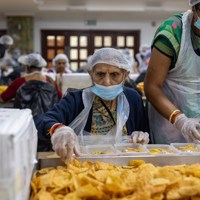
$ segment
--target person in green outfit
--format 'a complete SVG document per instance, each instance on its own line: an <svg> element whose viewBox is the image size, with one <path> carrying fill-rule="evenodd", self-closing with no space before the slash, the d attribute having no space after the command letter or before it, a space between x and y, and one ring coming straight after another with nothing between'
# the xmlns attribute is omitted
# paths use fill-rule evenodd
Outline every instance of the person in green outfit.
<svg viewBox="0 0 200 200"><path fill-rule="evenodd" d="M145 93L150 103L149 110L149 114L150 128L154 143L165 144L179 142L179 143L190 142L200 143L200 0L189 0L189 4L191 9L182 14L177 14L169 18L162 23L157 30L152 43L152 53L145 80Z"/></svg>

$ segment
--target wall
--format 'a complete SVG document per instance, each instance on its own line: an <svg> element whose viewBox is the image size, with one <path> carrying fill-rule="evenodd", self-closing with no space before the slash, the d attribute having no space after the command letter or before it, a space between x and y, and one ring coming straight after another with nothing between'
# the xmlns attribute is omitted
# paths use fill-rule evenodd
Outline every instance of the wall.
<svg viewBox="0 0 200 200"><path fill-rule="evenodd" d="M4 20L0 20L0 29L7 29L7 24L6 19Z"/></svg>
<svg viewBox="0 0 200 200"><path fill-rule="evenodd" d="M91 29L99 30L104 29L102 30L109 29L107 30L118 29L125 29L130 30L137 29L141 30L141 44L148 44L150 45L158 25L161 23L157 21L155 26L152 26L152 22L143 21L139 22L133 22L129 23L125 22L110 22L98 21L96 25L97 26L88 26L81 22L73 21L75 22L55 22L41 21L43 20L37 21L35 19L35 28L34 32L35 40L35 49L36 51L40 51L41 47L40 46L40 30L43 29L70 29L93 30Z"/></svg>
<svg viewBox="0 0 200 200"><path fill-rule="evenodd" d="M14 45L18 47L21 51L22 55L24 53L29 53L33 52L33 47L34 43L33 36L33 22L34 20L32 16L10 16L12 17L7 17L7 30L8 34L12 36L14 40Z"/></svg>
<svg viewBox="0 0 200 200"><path fill-rule="evenodd" d="M128 29L126 30L140 29L141 31L141 39L140 43L143 44L151 44L152 39L157 28L161 21L156 21L156 23L153 27L151 21L139 21L135 22L117 21L108 21L110 22L104 21L98 21L96 25L94 26L90 26L86 25L82 22L76 21L70 21L72 22L66 21L58 21L60 22L54 21L44 21L40 19L35 19L34 22L34 26L33 30L34 30L33 36L34 40L34 46L33 48L35 52L41 52L41 47L40 42L41 40L40 35L40 31L43 29L77 29L77 30L81 29L90 30L95 29L97 30L106 29L110 30L115 29ZM7 21L4 20L0 21L0 28L2 29L6 29L7 27L6 22Z"/></svg>

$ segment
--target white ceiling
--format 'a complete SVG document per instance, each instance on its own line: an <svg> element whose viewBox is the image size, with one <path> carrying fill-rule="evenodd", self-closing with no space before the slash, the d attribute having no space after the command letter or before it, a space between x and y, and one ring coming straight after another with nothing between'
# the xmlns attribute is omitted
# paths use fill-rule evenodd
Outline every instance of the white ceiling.
<svg viewBox="0 0 200 200"><path fill-rule="evenodd" d="M188 0L0 0L0 18L4 18L7 16L20 16L29 15L33 16L37 19L46 20L66 20L71 21L75 20L88 19L114 20L121 21L126 20L130 21L132 20L136 21L141 20L158 20L163 19L175 13L185 11L189 8L188 4Z"/></svg>

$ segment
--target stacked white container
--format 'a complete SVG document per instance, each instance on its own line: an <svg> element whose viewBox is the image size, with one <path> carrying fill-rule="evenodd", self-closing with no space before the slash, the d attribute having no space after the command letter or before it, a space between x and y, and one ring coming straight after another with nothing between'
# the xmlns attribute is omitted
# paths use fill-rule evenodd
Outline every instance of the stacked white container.
<svg viewBox="0 0 200 200"><path fill-rule="evenodd" d="M0 199L5 200L29 200L30 182L35 164L36 160L37 146L37 131L32 117L31 110L27 109L22 110L16 109L0 109Z"/></svg>

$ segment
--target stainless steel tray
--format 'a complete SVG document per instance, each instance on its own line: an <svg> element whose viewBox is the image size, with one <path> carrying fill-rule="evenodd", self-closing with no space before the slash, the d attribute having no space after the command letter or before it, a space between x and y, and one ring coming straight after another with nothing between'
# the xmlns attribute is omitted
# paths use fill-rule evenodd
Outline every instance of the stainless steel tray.
<svg viewBox="0 0 200 200"><path fill-rule="evenodd" d="M86 161L90 161L94 162L98 161L110 163L118 165L126 165L132 160L144 160L145 162L154 164L156 166L176 165L187 164L191 164L200 163L200 156L198 155L147 155L143 155L141 156L95 156L85 156L87 157L82 156L76 159L80 161L81 162ZM56 154L51 152L46 153L42 152L44 153L38 153L38 163L36 168L39 169L50 167L55 167L59 165L64 165L64 163Z"/></svg>

